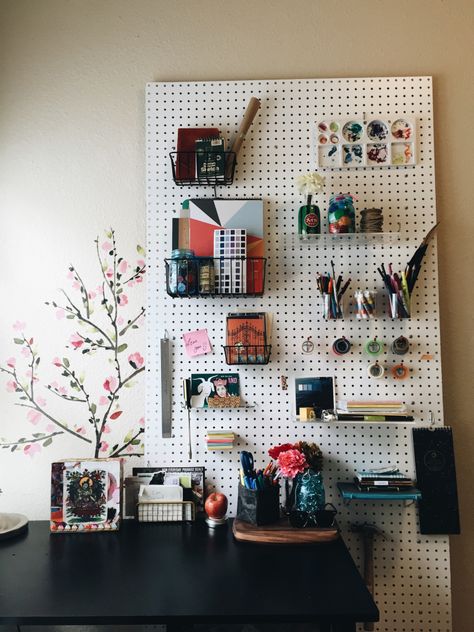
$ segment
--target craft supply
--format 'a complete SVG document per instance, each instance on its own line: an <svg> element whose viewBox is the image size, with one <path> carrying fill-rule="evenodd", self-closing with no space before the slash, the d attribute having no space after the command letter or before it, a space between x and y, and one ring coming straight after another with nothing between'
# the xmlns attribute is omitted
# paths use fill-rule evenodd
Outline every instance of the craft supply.
<svg viewBox="0 0 474 632"><path fill-rule="evenodd" d="M332 260L331 263L332 274L317 275L317 286L323 298L323 317L328 320L343 318L343 304L342 299L350 283L350 278L341 288L342 282L342 276L339 276L336 281L335 266Z"/></svg>
<svg viewBox="0 0 474 632"><path fill-rule="evenodd" d="M384 343L381 341L379 341L376 336L374 339L371 339L365 344L364 349L367 354L374 357L378 356L383 352L384 348Z"/></svg>
<svg viewBox="0 0 474 632"><path fill-rule="evenodd" d="M331 195L328 212L328 229L330 233L355 233L355 211L353 203L355 198L349 194Z"/></svg>
<svg viewBox="0 0 474 632"><path fill-rule="evenodd" d="M383 378L385 371L384 366L380 365L378 361L374 362L376 363L372 363L368 366L367 370L368 376L377 379Z"/></svg>
<svg viewBox="0 0 474 632"><path fill-rule="evenodd" d="M405 355L409 350L410 343L407 338L403 336L399 336L399 337L395 339L392 343L391 348L392 353L396 355Z"/></svg>
<svg viewBox="0 0 474 632"><path fill-rule="evenodd" d="M306 205L299 208L298 215L298 234L302 235L321 234L321 223L320 210L318 206L312 203L313 196L323 191L325 182L324 177L315 172L312 172L304 175L298 176L296 180L298 189L300 193L306 195Z"/></svg>
<svg viewBox="0 0 474 632"><path fill-rule="evenodd" d="M299 412L300 421L308 421L315 420L316 418L316 414L314 408L310 407L300 407Z"/></svg>
<svg viewBox="0 0 474 632"><path fill-rule="evenodd" d="M394 379L399 380L404 380L408 378L409 376L409 368L401 362L400 364L394 365L391 369L391 373Z"/></svg>
<svg viewBox="0 0 474 632"><path fill-rule="evenodd" d="M238 373L213 374L203 373L199 374L192 374L190 382L190 404L192 408L230 408L241 406L239 381L239 377Z"/></svg>
<svg viewBox="0 0 474 632"><path fill-rule="evenodd" d="M207 446L207 451L224 450L230 450L234 448L235 434L231 431L207 431L205 442Z"/></svg>
<svg viewBox="0 0 474 632"><path fill-rule="evenodd" d="M363 291L359 290L354 293L354 297L356 301L356 306L357 310L356 315L357 319L362 320L373 319L376 315L376 297L377 293L375 291L367 290Z"/></svg>
<svg viewBox="0 0 474 632"><path fill-rule="evenodd" d="M175 171L176 175L176 180L181 181L196 180L195 142L200 138L207 137L215 137L219 136L219 130L216 128L179 128L177 139L177 151Z"/></svg>
<svg viewBox="0 0 474 632"><path fill-rule="evenodd" d="M171 258L168 269L168 293L174 296L188 296L196 294L197 288L197 263L192 250L186 249L176 249L172 251Z"/></svg>
<svg viewBox="0 0 474 632"><path fill-rule="evenodd" d="M183 389L184 403L187 413L188 439L188 456L191 461L192 458L192 447L191 424L191 417L190 413L191 403L190 384L190 380L184 378L183 383Z"/></svg>
<svg viewBox="0 0 474 632"><path fill-rule="evenodd" d="M376 233L383 232L383 223L384 219L382 210L375 208L371 208L369 209L364 209L360 212L361 216L360 225L360 233Z"/></svg>
<svg viewBox="0 0 474 632"><path fill-rule="evenodd" d="M197 178L219 178L225 175L225 163L224 140L221 136L212 136L210 137L197 139L195 143L196 157L196 164Z"/></svg>
<svg viewBox="0 0 474 632"><path fill-rule="evenodd" d="M189 357L193 357L211 353L212 349L209 339L207 329L201 329L196 331L188 332L182 335L186 352Z"/></svg>
<svg viewBox="0 0 474 632"><path fill-rule="evenodd" d="M235 139L231 147L231 150L235 155L234 159L236 160L246 135L261 105L260 99L252 96L248 104L242 121L240 125ZM233 163L227 162L226 175L231 175L233 166Z"/></svg>
<svg viewBox="0 0 474 632"><path fill-rule="evenodd" d="M247 268L245 259L247 252L247 238L246 229L218 229L214 230L215 281L217 290L220 294L244 294L246 291L246 274Z"/></svg>
<svg viewBox="0 0 474 632"><path fill-rule="evenodd" d="M171 359L170 355L171 351L170 339L165 331L165 336L160 339L160 366L161 378L160 382L161 386L161 420L162 438L172 438L172 397L171 374Z"/></svg>
<svg viewBox="0 0 474 632"><path fill-rule="evenodd" d="M343 336L338 338L333 342L332 346L332 350L334 354L338 356L347 354L351 349L351 344L349 340L348 340Z"/></svg>

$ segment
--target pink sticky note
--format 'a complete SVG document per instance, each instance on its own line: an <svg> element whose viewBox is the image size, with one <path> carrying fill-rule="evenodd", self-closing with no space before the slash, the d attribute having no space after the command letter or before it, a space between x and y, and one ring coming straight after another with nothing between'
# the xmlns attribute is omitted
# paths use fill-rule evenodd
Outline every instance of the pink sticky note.
<svg viewBox="0 0 474 632"><path fill-rule="evenodd" d="M206 354L212 352L212 348L209 339L207 329L202 329L182 334L186 352L190 358L191 357Z"/></svg>

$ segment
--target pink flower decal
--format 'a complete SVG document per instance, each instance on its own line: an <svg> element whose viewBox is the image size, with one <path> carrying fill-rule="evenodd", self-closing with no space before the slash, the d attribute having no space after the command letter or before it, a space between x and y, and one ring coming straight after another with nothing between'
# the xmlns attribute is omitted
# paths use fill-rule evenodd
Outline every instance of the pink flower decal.
<svg viewBox="0 0 474 632"><path fill-rule="evenodd" d="M17 387L17 385L15 381L11 380L6 383L6 390L11 393L16 391Z"/></svg>
<svg viewBox="0 0 474 632"><path fill-rule="evenodd" d="M304 455L298 449L291 449L284 452L281 452L278 457L278 464L283 476L290 478L294 478L299 473L303 473L308 466Z"/></svg>
<svg viewBox="0 0 474 632"><path fill-rule="evenodd" d="M108 434L109 432L110 434L111 430L109 426L107 425L105 425L103 429L103 432Z"/></svg>
<svg viewBox="0 0 474 632"><path fill-rule="evenodd" d="M58 357L54 357L52 361L53 365L58 366L56 367L61 367L62 365L62 360ZM57 382L55 382L51 385L53 386L53 384L55 385L54 388L57 384Z"/></svg>
<svg viewBox="0 0 474 632"><path fill-rule="evenodd" d="M46 432L49 433L53 432L55 429L55 428L54 424L51 424L51 423L47 425L45 429Z"/></svg>
<svg viewBox="0 0 474 632"><path fill-rule="evenodd" d="M106 241L107 242L103 242L101 246L104 251L111 251L113 247L111 243Z"/></svg>
<svg viewBox="0 0 474 632"><path fill-rule="evenodd" d="M106 378L103 384L104 389L110 392L111 392L115 391L118 385L118 379L113 376L108 376L110 377Z"/></svg>
<svg viewBox="0 0 474 632"><path fill-rule="evenodd" d="M7 359L6 363L10 368L14 368L16 364L16 359L13 357L11 357Z"/></svg>
<svg viewBox="0 0 474 632"><path fill-rule="evenodd" d="M37 404L42 407L46 406L47 402L46 401L43 397L39 396L36 399Z"/></svg>
<svg viewBox="0 0 474 632"><path fill-rule="evenodd" d="M140 355L139 351L134 353L128 356L128 360L130 364L134 369L138 369L142 367L144 364L144 358Z"/></svg>
<svg viewBox="0 0 474 632"><path fill-rule="evenodd" d="M141 268L145 266L145 261L143 259L139 259L138 261L137 259L137 266Z"/></svg>
<svg viewBox="0 0 474 632"><path fill-rule="evenodd" d="M63 309L61 308L59 309L57 309L55 313L56 314L56 318L57 320L61 320L64 319L65 315L65 313Z"/></svg>
<svg viewBox="0 0 474 632"><path fill-rule="evenodd" d="M109 402L110 401L108 397L106 396L100 396L99 401L99 405L102 406L107 405ZM105 382L104 384L104 389L105 387Z"/></svg>
<svg viewBox="0 0 474 632"><path fill-rule="evenodd" d="M145 419L146 418L142 417L138 420L138 423L140 427L144 427L145 425Z"/></svg>
<svg viewBox="0 0 474 632"><path fill-rule="evenodd" d="M42 415L39 411L33 409L28 412L27 417L28 421L30 421L33 425L37 425L41 419Z"/></svg>
<svg viewBox="0 0 474 632"><path fill-rule="evenodd" d="M41 452L41 446L37 443L32 443L34 444L29 444L25 446L23 452L31 457L32 457L37 453Z"/></svg>
<svg viewBox="0 0 474 632"><path fill-rule="evenodd" d="M123 306L128 304L128 299L127 295L123 294L120 294L117 298L118 301L120 306Z"/></svg>
<svg viewBox="0 0 474 632"><path fill-rule="evenodd" d="M109 449L109 445L106 441L102 441L100 445L100 452L105 452Z"/></svg>
<svg viewBox="0 0 474 632"><path fill-rule="evenodd" d="M18 320L13 324L13 329L16 331L24 331L24 330L26 327L26 323Z"/></svg>
<svg viewBox="0 0 474 632"><path fill-rule="evenodd" d="M121 274L125 274L128 268L128 264L126 260L122 260L119 265L118 268L118 269Z"/></svg>
<svg viewBox="0 0 474 632"><path fill-rule="evenodd" d="M122 412L123 411L118 410L110 415L110 419L112 420L116 420L117 418L121 416Z"/></svg>
<svg viewBox="0 0 474 632"><path fill-rule="evenodd" d="M24 357L29 357L30 355L30 349L27 347L22 347L21 351L21 355Z"/></svg>
<svg viewBox="0 0 474 632"><path fill-rule="evenodd" d="M79 349L84 343L83 339L82 339L78 333L74 333L76 334L72 334L70 338L70 342L75 349Z"/></svg>

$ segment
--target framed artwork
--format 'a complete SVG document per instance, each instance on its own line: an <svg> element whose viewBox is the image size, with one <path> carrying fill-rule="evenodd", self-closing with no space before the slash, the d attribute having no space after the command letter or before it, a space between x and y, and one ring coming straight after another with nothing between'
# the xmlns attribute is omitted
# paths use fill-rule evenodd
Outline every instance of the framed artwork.
<svg viewBox="0 0 474 632"><path fill-rule="evenodd" d="M205 468L198 466L191 466L151 467L134 467L132 471L136 487L131 493L136 493L136 499L135 506L138 501L139 484L152 485L181 485L183 488L183 501L193 501L196 506L196 511L204 511L205 487Z"/></svg>
<svg viewBox="0 0 474 632"><path fill-rule="evenodd" d="M312 408L315 410L316 418L320 420L322 410L334 410L335 406L334 378L325 376L323 377L320 376L316 377L299 377L295 378L294 386L295 390L295 400L296 416L299 417L300 413L300 408Z"/></svg>
<svg viewBox="0 0 474 632"><path fill-rule="evenodd" d="M119 528L121 515L122 464L120 459L72 459L53 463L51 473L51 514L50 531L56 533L114 531Z"/></svg>

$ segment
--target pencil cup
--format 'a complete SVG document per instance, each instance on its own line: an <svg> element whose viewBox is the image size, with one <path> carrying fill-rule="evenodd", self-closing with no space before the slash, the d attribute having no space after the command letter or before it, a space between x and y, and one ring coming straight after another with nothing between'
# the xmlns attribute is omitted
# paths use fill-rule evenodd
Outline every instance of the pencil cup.
<svg viewBox="0 0 474 632"><path fill-rule="evenodd" d="M239 484L236 519L259 526L270 524L277 522L280 516L279 503L279 486L275 485L262 490L249 489Z"/></svg>
<svg viewBox="0 0 474 632"><path fill-rule="evenodd" d="M406 301L401 293L391 293L389 297L390 309L391 319L399 319L410 318L410 303Z"/></svg>
<svg viewBox="0 0 474 632"><path fill-rule="evenodd" d="M365 320L374 319L376 316L377 308L376 301L377 293L373 291L369 290L363 290L365 291L357 290L354 295L357 310L356 315L357 319L361 320Z"/></svg>
<svg viewBox="0 0 474 632"><path fill-rule="evenodd" d="M332 320L341 319L344 317L343 300L336 301L333 294L325 293L321 296L323 296L323 317L327 320Z"/></svg>

